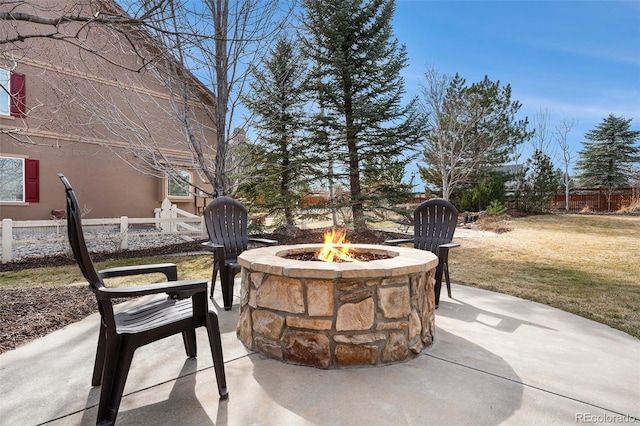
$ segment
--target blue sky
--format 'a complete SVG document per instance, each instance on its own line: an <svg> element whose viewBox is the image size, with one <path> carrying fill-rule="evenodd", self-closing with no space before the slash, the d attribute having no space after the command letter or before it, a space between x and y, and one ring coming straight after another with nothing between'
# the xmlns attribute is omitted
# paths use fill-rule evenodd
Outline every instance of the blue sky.
<svg viewBox="0 0 640 426"><path fill-rule="evenodd" d="M552 128L562 117L578 122L569 138L576 159L585 135L611 113L632 120L632 129L640 129L640 1L454 1L396 0L396 14L394 20L394 34L407 48L410 66L403 71L408 96L417 94L420 82L428 65L432 65L442 73L453 75L457 72L470 83L480 81L487 74L491 80L512 85L512 99L522 102L521 115L531 118L541 109L548 110Z"/></svg>

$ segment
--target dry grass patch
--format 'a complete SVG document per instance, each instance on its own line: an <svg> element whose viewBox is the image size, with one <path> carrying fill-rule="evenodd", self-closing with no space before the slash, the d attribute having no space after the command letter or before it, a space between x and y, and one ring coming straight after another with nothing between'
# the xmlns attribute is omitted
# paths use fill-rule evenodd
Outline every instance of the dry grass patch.
<svg viewBox="0 0 640 426"><path fill-rule="evenodd" d="M479 218L476 222L475 226L482 230L489 231L497 233L503 233L511 231L512 228L509 225L510 216L503 214L501 215L490 215Z"/></svg>
<svg viewBox="0 0 640 426"><path fill-rule="evenodd" d="M463 246L451 252L450 259L452 281L529 299L565 310L606 324L640 338L640 268L637 263L640 256L640 217L618 216L545 215L514 219L509 224L514 230L491 238L471 238L459 239Z"/></svg>
<svg viewBox="0 0 640 426"><path fill-rule="evenodd" d="M627 206L624 206L616 212L622 214L635 213L640 212L640 200L636 200Z"/></svg>

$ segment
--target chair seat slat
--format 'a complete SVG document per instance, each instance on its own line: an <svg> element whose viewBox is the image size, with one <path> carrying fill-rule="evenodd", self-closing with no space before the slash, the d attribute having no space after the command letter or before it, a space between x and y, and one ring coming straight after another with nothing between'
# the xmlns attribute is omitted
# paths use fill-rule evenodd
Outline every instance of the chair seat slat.
<svg viewBox="0 0 640 426"><path fill-rule="evenodd" d="M117 330L122 333L141 332L183 320L192 316L192 303L190 299L178 301L168 299L159 304L155 304L153 309L135 310L134 312L124 311L115 315Z"/></svg>

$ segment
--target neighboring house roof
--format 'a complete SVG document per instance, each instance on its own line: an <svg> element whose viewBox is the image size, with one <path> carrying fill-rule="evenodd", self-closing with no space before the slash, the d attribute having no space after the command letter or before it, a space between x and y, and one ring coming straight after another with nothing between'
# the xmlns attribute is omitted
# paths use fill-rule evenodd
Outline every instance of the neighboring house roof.
<svg viewBox="0 0 640 426"><path fill-rule="evenodd" d="M494 168L495 171L501 173L515 175L513 174L521 173L524 169L524 165L522 164L512 164L508 165L504 165L498 166Z"/></svg>

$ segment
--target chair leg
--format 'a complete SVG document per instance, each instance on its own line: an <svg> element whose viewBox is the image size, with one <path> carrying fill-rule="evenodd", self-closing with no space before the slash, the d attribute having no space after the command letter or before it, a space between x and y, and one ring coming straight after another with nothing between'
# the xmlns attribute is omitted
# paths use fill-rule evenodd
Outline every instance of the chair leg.
<svg viewBox="0 0 640 426"><path fill-rule="evenodd" d="M114 424L118 413L126 381L136 347L133 347L125 341L120 344L119 350L114 365L112 378L110 387L106 387L106 380L103 380L103 387L101 390L101 395L97 423L105 421L110 424ZM106 362L110 362L109 357ZM102 394L106 394L105 398Z"/></svg>
<svg viewBox="0 0 640 426"><path fill-rule="evenodd" d="M442 282L442 278L444 266L443 262L440 260L438 265L436 269L435 283L434 287L435 297L435 306L437 310L437 307L438 309L441 290Z"/></svg>
<svg viewBox="0 0 640 426"><path fill-rule="evenodd" d="M216 377L217 384L221 401L222 400L227 400L229 396L226 383L226 378L222 348L219 324L217 314L213 312L209 312L206 318L206 326L210 344Z"/></svg>
<svg viewBox="0 0 640 426"><path fill-rule="evenodd" d="M215 284L219 270L217 261L215 256L214 254L213 267L212 277L211 284L211 290L210 297L213 298L214 296L214 292Z"/></svg>
<svg viewBox="0 0 640 426"><path fill-rule="evenodd" d="M106 345L105 328L103 324L100 324L99 336L93 373L92 382L92 386L100 386L104 367L105 353L106 349Z"/></svg>
<svg viewBox="0 0 640 426"><path fill-rule="evenodd" d="M112 423L114 422L110 420L109 409L111 405L111 396L118 363L119 364L121 339L116 336L106 336L106 347L103 367L98 414L96 424L100 424L101 422Z"/></svg>
<svg viewBox="0 0 640 426"><path fill-rule="evenodd" d="M231 310L233 302L233 283L234 278L225 267L220 271L221 277L221 284L223 296L223 302L225 310Z"/></svg>
<svg viewBox="0 0 640 426"><path fill-rule="evenodd" d="M197 347L196 340L195 329L190 329L192 330L184 331L182 334L183 339L187 356L187 357L191 358L195 358L197 355Z"/></svg>
<svg viewBox="0 0 640 426"><path fill-rule="evenodd" d="M451 298L451 281L449 278L449 263L447 259L444 264L444 277L447 284L447 294L449 297L450 300Z"/></svg>
<svg viewBox="0 0 640 426"><path fill-rule="evenodd" d="M444 275L447 285L447 294L450 300L451 298L451 281L449 278L449 250L444 250L441 257L442 265L442 266L444 270Z"/></svg>

